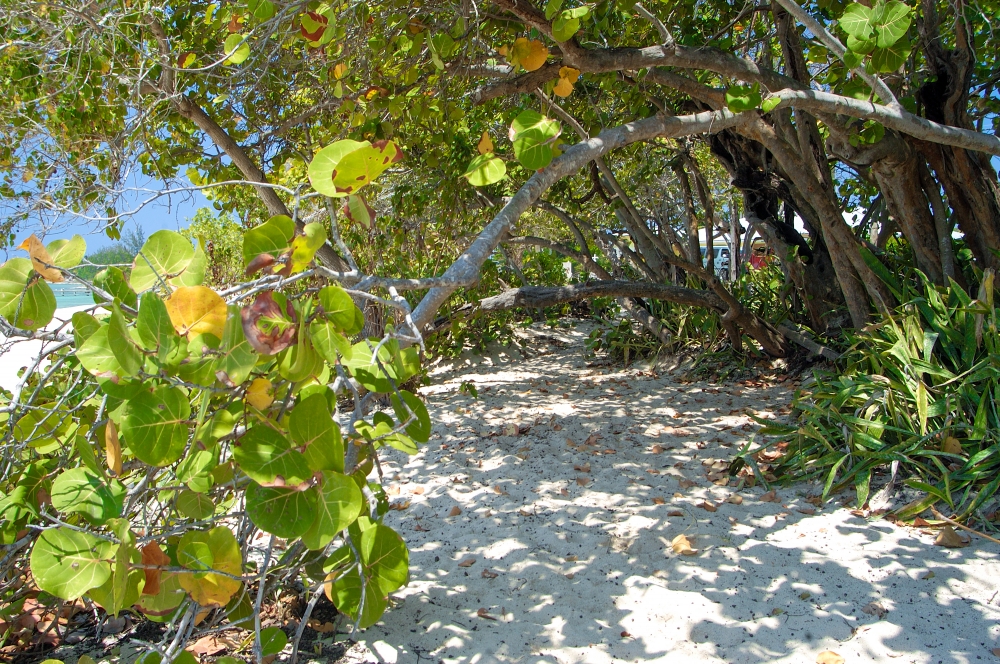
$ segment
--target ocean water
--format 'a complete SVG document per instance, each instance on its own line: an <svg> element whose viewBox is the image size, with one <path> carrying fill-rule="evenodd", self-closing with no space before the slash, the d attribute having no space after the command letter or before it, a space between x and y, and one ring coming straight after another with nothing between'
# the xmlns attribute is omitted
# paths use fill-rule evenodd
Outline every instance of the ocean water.
<svg viewBox="0 0 1000 664"><path fill-rule="evenodd" d="M57 308L76 307L90 305L94 304L94 299L88 290L78 284L57 284L50 284L56 299Z"/></svg>

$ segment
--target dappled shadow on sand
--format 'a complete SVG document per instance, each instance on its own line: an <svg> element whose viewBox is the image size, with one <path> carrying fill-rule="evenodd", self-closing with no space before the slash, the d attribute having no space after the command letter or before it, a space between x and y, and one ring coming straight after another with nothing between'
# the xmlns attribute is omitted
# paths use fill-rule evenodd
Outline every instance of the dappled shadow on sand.
<svg viewBox="0 0 1000 664"><path fill-rule="evenodd" d="M791 395L787 386L683 384L668 376L587 366L579 350L583 332L563 332L554 351L522 362L499 358L439 374L429 399L437 426L435 437L415 458L392 457L385 470L395 476L391 499L403 509L388 516L387 523L400 530L411 549L411 584L395 595L395 607L362 637L376 660L402 662L647 662L651 661L814 662L819 651L834 649L850 661L968 662L991 658L998 641L1000 570L996 548L977 545L957 551L932 546L932 536L883 522L869 523L832 503L816 509L806 499L817 487L799 486L778 490L777 502L762 501L763 490L714 485L705 474L736 451L752 430L747 412L779 418ZM698 553L687 556L675 554L670 543L684 533ZM460 382L472 379L480 389L479 401L457 393Z"/></svg>

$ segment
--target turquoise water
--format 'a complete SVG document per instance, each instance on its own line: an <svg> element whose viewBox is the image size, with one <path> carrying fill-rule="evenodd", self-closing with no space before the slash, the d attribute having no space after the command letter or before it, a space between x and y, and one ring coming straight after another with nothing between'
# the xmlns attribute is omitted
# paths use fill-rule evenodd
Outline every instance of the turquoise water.
<svg viewBox="0 0 1000 664"><path fill-rule="evenodd" d="M55 296L57 308L74 307L94 304L93 298L89 292L81 286L72 284L50 284Z"/></svg>

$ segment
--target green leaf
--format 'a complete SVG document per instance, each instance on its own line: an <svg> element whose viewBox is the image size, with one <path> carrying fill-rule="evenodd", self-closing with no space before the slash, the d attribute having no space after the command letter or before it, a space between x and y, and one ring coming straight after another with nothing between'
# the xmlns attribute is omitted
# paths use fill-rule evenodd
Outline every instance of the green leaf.
<svg viewBox="0 0 1000 664"><path fill-rule="evenodd" d="M319 300L326 319L335 325L338 330L349 334L354 325L357 307L349 294L342 287L331 285L319 290Z"/></svg>
<svg viewBox="0 0 1000 664"><path fill-rule="evenodd" d="M99 328L91 334L77 350L76 355L83 367L95 377L116 380L125 373L118 361L109 341L110 326L106 324L100 324Z"/></svg>
<svg viewBox="0 0 1000 664"><path fill-rule="evenodd" d="M472 161L466 171L462 176L468 180L470 184L477 187L490 185L503 179L506 175L506 166L503 160L496 157L491 153L476 156Z"/></svg>
<svg viewBox="0 0 1000 664"><path fill-rule="evenodd" d="M239 307L230 304L224 329L221 347L222 355L218 358L216 366L216 373L223 381L238 385L247 380L258 359L258 355L250 345L245 336L242 325Z"/></svg>
<svg viewBox="0 0 1000 664"><path fill-rule="evenodd" d="M151 351L156 350L162 362L168 352L180 342L180 338L177 334L169 317L164 301L156 294L152 292L146 292L141 299L136 324L136 331L144 349Z"/></svg>
<svg viewBox="0 0 1000 664"><path fill-rule="evenodd" d="M236 65L242 64L249 56L251 52L249 45L245 40L245 36L235 32L227 37L224 44L224 52L227 57L225 61L227 64Z"/></svg>
<svg viewBox="0 0 1000 664"><path fill-rule="evenodd" d="M104 608L107 613L116 616L123 610L130 607L140 599L145 580L145 575L143 569L133 569L130 565L141 563L141 555L135 547L130 544L123 544L118 547L112 569L112 573L105 583L88 591L88 596Z"/></svg>
<svg viewBox="0 0 1000 664"><path fill-rule="evenodd" d="M419 397L405 390L400 390L399 393L402 397L402 402L396 394L391 394L391 400L397 419L402 423L408 421L411 416L410 411L416 420L405 427L406 433L416 441L425 444L429 439L432 427L429 415L425 405Z"/></svg>
<svg viewBox="0 0 1000 664"><path fill-rule="evenodd" d="M763 113L769 113L781 103L781 98L777 96L773 96L767 98L762 101L761 105L761 109Z"/></svg>
<svg viewBox="0 0 1000 664"><path fill-rule="evenodd" d="M258 424L247 431L233 451L233 456L243 471L257 483L266 485L274 483L280 475L284 485L298 485L308 480L312 474L305 457L302 453L294 449L286 438L276 430L264 424Z"/></svg>
<svg viewBox="0 0 1000 664"><path fill-rule="evenodd" d="M554 156L552 145L561 133L561 127L558 122L531 110L524 110L513 121L510 129L515 155L524 168L531 171L539 170L547 166L552 160Z"/></svg>
<svg viewBox="0 0 1000 664"><path fill-rule="evenodd" d="M363 531L359 549L367 575L377 580L380 590L386 595L398 589L409 580L409 561L407 548L401 537L391 528L380 523L376 523Z"/></svg>
<svg viewBox="0 0 1000 664"><path fill-rule="evenodd" d="M122 483L114 479L108 484L98 475L84 467L78 467L63 472L54 480L51 490L52 507L65 514L81 513L93 524L100 525L110 519L121 516L126 492Z"/></svg>
<svg viewBox="0 0 1000 664"><path fill-rule="evenodd" d="M349 220L365 228L372 229L375 227L376 212L365 200L360 194L354 194L347 196L346 201L341 211Z"/></svg>
<svg viewBox="0 0 1000 664"><path fill-rule="evenodd" d="M286 252L295 233L295 225L292 219L284 215L277 215L272 217L266 222L246 232L243 238L243 253L244 267L248 266L258 255L267 254L276 259Z"/></svg>
<svg viewBox="0 0 1000 664"><path fill-rule="evenodd" d="M308 168L308 175L313 188L321 194L332 197L342 197L345 195L338 192L333 183L333 174L342 158L346 155L361 148L372 145L367 141L362 142L344 139L330 145L317 152Z"/></svg>
<svg viewBox="0 0 1000 664"><path fill-rule="evenodd" d="M562 10L552 24L552 36L558 42L563 42L572 38L580 28L581 21L586 19L590 13L590 6L581 6L572 9Z"/></svg>
<svg viewBox="0 0 1000 664"><path fill-rule="evenodd" d="M889 0L888 2L876 4L874 20L874 27L877 38L877 47L882 48L889 48L898 42L907 32L911 23L911 8L898 0Z"/></svg>
<svg viewBox="0 0 1000 664"><path fill-rule="evenodd" d="M759 82L750 86L744 85L734 85L729 87L726 92L725 97L728 109L734 113L738 113L758 108L761 104L762 99Z"/></svg>
<svg viewBox="0 0 1000 664"><path fill-rule="evenodd" d="M215 510L215 504L207 494L194 492L189 489L184 489L176 495L175 504L178 511L184 516L196 520L201 520L206 519L213 515Z"/></svg>
<svg viewBox="0 0 1000 664"><path fill-rule="evenodd" d="M56 301L51 289L44 280L35 278L35 273L30 260L23 258L14 258L7 261L0 269L0 314L17 327L29 330L41 329L51 321L56 308Z"/></svg>
<svg viewBox="0 0 1000 664"><path fill-rule="evenodd" d="M326 232L322 224L314 222L304 226L302 235L296 235L291 244L291 270L292 274L304 271L312 261L316 252L326 243Z"/></svg>
<svg viewBox="0 0 1000 664"><path fill-rule="evenodd" d="M392 141L378 141L375 143L361 147L345 155L340 159L332 173L332 182L335 190L338 194L345 195L354 193L359 189L373 181L393 164L402 160L403 156L402 152Z"/></svg>
<svg viewBox="0 0 1000 664"><path fill-rule="evenodd" d="M344 467L344 452L340 429L331 416L325 393L318 393L305 398L294 407L289 417L289 435L299 448L305 448L303 453L311 471L329 470L343 473Z"/></svg>
<svg viewBox="0 0 1000 664"><path fill-rule="evenodd" d="M128 284L137 294L159 285L164 280L180 275L191 262L194 256L194 250L190 241L174 231L161 230L152 234L146 241L134 261Z"/></svg>
<svg viewBox="0 0 1000 664"><path fill-rule="evenodd" d="M133 454L143 462L153 466L167 466L180 458L187 443L189 425L187 421L190 416L190 406L184 393L178 388L170 386L161 386L152 391L144 390L125 403L122 411L121 432Z"/></svg>
<svg viewBox="0 0 1000 664"><path fill-rule="evenodd" d="M239 544L232 532L227 527L219 526L207 531L188 531L181 538L177 546L177 559L180 564L192 571L179 574L181 587L188 592L193 600L204 607L225 606L242 585L242 581L238 578L242 572L242 557ZM231 577L212 572L223 572Z"/></svg>
<svg viewBox="0 0 1000 664"><path fill-rule="evenodd" d="M72 268L78 266L86 254L86 241L79 235L74 235L72 238L55 240L47 245L46 249L51 259L51 264L58 267L67 268Z"/></svg>
<svg viewBox="0 0 1000 664"><path fill-rule="evenodd" d="M261 630L260 636L262 655L266 657L271 655L275 655L281 652L287 644L287 635L278 627L270 627Z"/></svg>
<svg viewBox="0 0 1000 664"><path fill-rule="evenodd" d="M872 52L878 43L874 37L870 37L867 39L859 39L849 34L846 41L846 45L849 50L855 54L862 55L866 55Z"/></svg>
<svg viewBox="0 0 1000 664"><path fill-rule="evenodd" d="M305 333L306 328L303 322L299 329L299 342L286 349L279 358L279 376L294 383L300 382L320 375L324 368L322 359L313 346L311 339Z"/></svg>
<svg viewBox="0 0 1000 664"><path fill-rule="evenodd" d="M854 69L858 67L864 59L865 56L849 49L845 51L843 59L845 66L849 69Z"/></svg>
<svg viewBox="0 0 1000 664"><path fill-rule="evenodd" d="M134 344L127 328L125 319L117 303L111 306L112 312L107 330L108 342L117 361L122 370L121 377L131 377L137 375L143 364L143 355Z"/></svg>
<svg viewBox="0 0 1000 664"><path fill-rule="evenodd" d="M111 575L111 566L109 561L114 555L116 548L114 544L83 532L64 527L58 527L42 531L34 545L30 558L30 566L34 580L40 589L64 600L75 600L93 588L103 585Z"/></svg>
<svg viewBox="0 0 1000 664"><path fill-rule="evenodd" d="M544 9L546 20L551 21L561 9L564 0L547 0Z"/></svg>
<svg viewBox="0 0 1000 664"><path fill-rule="evenodd" d="M350 358L352 346L350 342L332 323L315 320L310 324L309 332L316 351L320 354L322 358L332 365L336 364L338 360L338 352L345 362Z"/></svg>
<svg viewBox="0 0 1000 664"><path fill-rule="evenodd" d="M296 488L274 487L263 487L254 482L247 488L245 496L247 514L253 523L264 531L286 539L292 539L303 535L310 527L316 516L316 489L311 487L303 491Z"/></svg>
<svg viewBox="0 0 1000 664"><path fill-rule="evenodd" d="M94 276L94 284L128 307L135 308L137 303L136 293L132 290L124 273L119 267L108 267ZM95 303L106 303L106 299L95 294L93 296Z"/></svg>
<svg viewBox="0 0 1000 664"><path fill-rule="evenodd" d="M338 610L347 615L353 620L357 620L361 606L362 584L362 578L356 566L350 568L326 586L326 593ZM384 613L387 607L387 593L383 593L374 579L366 579L365 600L359 623L360 628L366 628L376 623Z"/></svg>
<svg viewBox="0 0 1000 664"><path fill-rule="evenodd" d="M102 324L92 315L88 313L80 311L73 314L71 318L76 348L81 347L92 334L101 328Z"/></svg>
<svg viewBox="0 0 1000 664"><path fill-rule="evenodd" d="M877 48L872 52L869 70L873 72L884 73L891 73L897 71L906 61L910 53L911 47L909 40L902 40L895 42L892 46L885 48Z"/></svg>
<svg viewBox="0 0 1000 664"><path fill-rule="evenodd" d="M182 287L186 286L190 287L203 285L208 265L208 257L204 249L201 239L197 239L195 243L194 253L190 262L181 274L169 281L170 285L174 287Z"/></svg>
<svg viewBox="0 0 1000 664"><path fill-rule="evenodd" d="M363 507L363 494L354 479L340 472L322 472L322 483L319 488L319 494L315 510L316 515L308 530L302 536L302 543L311 550L321 550L337 535L357 519Z"/></svg>
<svg viewBox="0 0 1000 664"><path fill-rule="evenodd" d="M871 8L865 6L860 3L854 2L847 7L840 18L839 24L846 34L853 35L856 39L863 40L868 39L872 34L874 30L874 13Z"/></svg>

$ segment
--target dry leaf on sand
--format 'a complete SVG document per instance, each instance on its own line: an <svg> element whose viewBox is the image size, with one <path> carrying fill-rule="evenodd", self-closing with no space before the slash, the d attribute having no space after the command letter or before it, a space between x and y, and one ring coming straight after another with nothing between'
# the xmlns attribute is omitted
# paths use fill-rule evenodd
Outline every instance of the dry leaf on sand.
<svg viewBox="0 0 1000 664"><path fill-rule="evenodd" d="M680 510L672 510L668 512L667 516L670 517L680 517L684 516L684 512Z"/></svg>
<svg viewBox="0 0 1000 664"><path fill-rule="evenodd" d="M710 512L717 512L717 506L709 501L703 501L697 505L697 506Z"/></svg>
<svg viewBox="0 0 1000 664"><path fill-rule="evenodd" d="M498 578L499 574L487 568L482 570L481 575L482 578L491 579Z"/></svg>
<svg viewBox="0 0 1000 664"><path fill-rule="evenodd" d="M862 608L862 612L868 615L877 616L880 620L889 612L884 606L877 602L872 602Z"/></svg>
<svg viewBox="0 0 1000 664"><path fill-rule="evenodd" d="M775 490L772 490L767 492L760 496L760 500L763 502L772 502L776 503L780 502L780 498L777 494Z"/></svg>
<svg viewBox="0 0 1000 664"><path fill-rule="evenodd" d="M457 564L459 567L463 567L465 568L470 567L476 562L476 558L472 557L467 557Z"/></svg>
<svg viewBox="0 0 1000 664"><path fill-rule="evenodd" d="M694 481L682 478L678 480L679 484L682 489L686 489L696 485Z"/></svg>
<svg viewBox="0 0 1000 664"><path fill-rule="evenodd" d="M458 506L454 506L456 507L453 507L448 516L451 517L457 516L462 514L462 510Z"/></svg>
<svg viewBox="0 0 1000 664"><path fill-rule="evenodd" d="M485 619L495 621L499 619L488 614L487 609L481 607L477 612L477 616Z"/></svg>
<svg viewBox="0 0 1000 664"><path fill-rule="evenodd" d="M935 540L935 545L951 548L962 548L968 546L971 540L963 537L956 532L950 525L946 525L940 532Z"/></svg>
<svg viewBox="0 0 1000 664"><path fill-rule="evenodd" d="M736 505L741 505L743 502L743 497L738 494L732 494L727 498L727 502Z"/></svg>
<svg viewBox="0 0 1000 664"><path fill-rule="evenodd" d="M586 486L590 481L590 479L586 477L577 477L576 479L576 483L581 486Z"/></svg>
<svg viewBox="0 0 1000 664"><path fill-rule="evenodd" d="M834 651L823 651L817 657L816 664L845 664L845 658Z"/></svg>
<svg viewBox="0 0 1000 664"><path fill-rule="evenodd" d="M588 463L583 465L574 465L574 470L580 472L587 473L591 473L591 465Z"/></svg>
<svg viewBox="0 0 1000 664"><path fill-rule="evenodd" d="M662 505L666 502L664 498L660 497L654 497L653 499L653 503L658 505Z"/></svg>
<svg viewBox="0 0 1000 664"><path fill-rule="evenodd" d="M690 540L683 534L675 537L671 543L671 547L675 554L691 556L697 554L697 550L692 547Z"/></svg>

